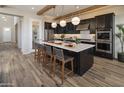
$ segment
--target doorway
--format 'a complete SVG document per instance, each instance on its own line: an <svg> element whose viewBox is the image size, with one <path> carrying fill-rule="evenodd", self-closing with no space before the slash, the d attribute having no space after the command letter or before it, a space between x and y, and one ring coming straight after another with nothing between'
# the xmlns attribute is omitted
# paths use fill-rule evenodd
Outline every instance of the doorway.
<svg viewBox="0 0 124 93"><path fill-rule="evenodd" d="M21 17L16 16L8 14L2 14L1 12L0 17L0 44L9 44L13 45L13 46L18 48L19 47L18 45L19 37L18 39L19 33L19 31L20 27L19 29L18 25L20 21Z"/></svg>

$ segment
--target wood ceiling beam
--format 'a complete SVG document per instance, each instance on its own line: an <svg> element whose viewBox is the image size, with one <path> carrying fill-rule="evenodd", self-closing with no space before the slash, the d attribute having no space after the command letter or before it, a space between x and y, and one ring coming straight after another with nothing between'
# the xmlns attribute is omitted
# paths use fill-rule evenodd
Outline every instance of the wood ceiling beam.
<svg viewBox="0 0 124 93"><path fill-rule="evenodd" d="M107 6L108 5L96 5L83 9L79 10L75 12L70 13L63 16L56 17L54 20L66 19L67 18L73 15L74 16L75 15L79 15L79 14L87 12L93 10Z"/></svg>
<svg viewBox="0 0 124 93"><path fill-rule="evenodd" d="M48 5L46 6L42 9L37 12L37 15L41 15L53 8L55 8L56 5Z"/></svg>

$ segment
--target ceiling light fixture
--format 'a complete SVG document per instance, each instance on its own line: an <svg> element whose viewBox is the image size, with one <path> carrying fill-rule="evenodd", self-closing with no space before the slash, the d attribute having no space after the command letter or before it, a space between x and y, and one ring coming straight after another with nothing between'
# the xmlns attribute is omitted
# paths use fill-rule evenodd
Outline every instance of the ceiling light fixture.
<svg viewBox="0 0 124 93"><path fill-rule="evenodd" d="M66 21L65 20L61 20L60 22L60 26L63 27L67 26L66 25Z"/></svg>
<svg viewBox="0 0 124 93"><path fill-rule="evenodd" d="M78 25L80 22L80 18L76 16L77 17L73 17L71 21L73 25ZM79 7L80 6L76 6L77 10Z"/></svg>
<svg viewBox="0 0 124 93"><path fill-rule="evenodd" d="M51 26L53 27L51 28L56 28L57 27L57 23L56 22L52 22Z"/></svg>
<svg viewBox="0 0 124 93"><path fill-rule="evenodd" d="M78 17L73 17L71 21L73 25L78 25L80 22L80 18Z"/></svg>
<svg viewBox="0 0 124 93"><path fill-rule="evenodd" d="M77 6L75 7L78 9L81 7Z"/></svg>
<svg viewBox="0 0 124 93"><path fill-rule="evenodd" d="M5 17L6 16L1 17L4 19Z"/></svg>
<svg viewBox="0 0 124 93"><path fill-rule="evenodd" d="M32 10L34 10L34 7L32 7Z"/></svg>
<svg viewBox="0 0 124 93"><path fill-rule="evenodd" d="M10 28L6 27L5 26L4 31L10 31Z"/></svg>
<svg viewBox="0 0 124 93"><path fill-rule="evenodd" d="M52 28L56 28L57 27L57 23L56 22L52 22L51 26ZM53 17L55 14L55 8L54 6Z"/></svg>
<svg viewBox="0 0 124 93"><path fill-rule="evenodd" d="M65 20L61 20L60 22L60 26L63 27L67 26L66 25L66 21ZM61 12L63 15L64 6L63 4L62 8L62 12Z"/></svg>

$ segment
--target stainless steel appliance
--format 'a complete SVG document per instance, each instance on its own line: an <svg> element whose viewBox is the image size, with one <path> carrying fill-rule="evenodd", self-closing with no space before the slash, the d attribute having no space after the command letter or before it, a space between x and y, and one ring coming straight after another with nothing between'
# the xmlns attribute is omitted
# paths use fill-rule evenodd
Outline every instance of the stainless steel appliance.
<svg viewBox="0 0 124 93"><path fill-rule="evenodd" d="M112 54L112 31L111 30L109 31L105 31L97 30L96 35L96 51L107 53Z"/></svg>
<svg viewBox="0 0 124 93"><path fill-rule="evenodd" d="M112 42L112 32L110 31L97 31L96 37L97 41L101 41L106 42L104 41L108 42Z"/></svg>
<svg viewBox="0 0 124 93"><path fill-rule="evenodd" d="M112 52L112 43L108 42L102 42L98 41L96 44L96 50L100 52L103 52L111 54Z"/></svg>

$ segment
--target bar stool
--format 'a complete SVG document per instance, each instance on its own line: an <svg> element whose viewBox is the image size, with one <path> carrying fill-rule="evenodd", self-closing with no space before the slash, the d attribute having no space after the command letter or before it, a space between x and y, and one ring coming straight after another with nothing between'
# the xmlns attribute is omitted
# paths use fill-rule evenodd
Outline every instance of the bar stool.
<svg viewBox="0 0 124 93"><path fill-rule="evenodd" d="M36 62L40 62L42 58L43 62L44 62L45 59L44 58L45 54L44 45L35 43L35 50L34 59L38 61Z"/></svg>
<svg viewBox="0 0 124 93"><path fill-rule="evenodd" d="M40 51L39 46L36 42L34 47L35 47L34 59L38 61L39 59Z"/></svg>
<svg viewBox="0 0 124 93"><path fill-rule="evenodd" d="M50 62L50 73L52 70L53 58L53 54L52 47L47 45L45 45L45 60L44 65L46 69L46 67ZM49 61L49 62L48 63L48 61Z"/></svg>
<svg viewBox="0 0 124 93"><path fill-rule="evenodd" d="M39 52L38 50L39 54L38 52L39 56L38 57L40 58L38 58L40 63L41 59L44 64L45 60L45 48L44 44L40 44L39 47Z"/></svg>
<svg viewBox="0 0 124 93"><path fill-rule="evenodd" d="M61 64L61 80L62 84L63 84L65 73L64 75L65 71L64 73L65 68L65 64L70 62L71 64L71 71L70 71L65 75L71 74L69 73L73 73L73 62L74 58L66 55L64 55L63 50L58 48L53 47L54 58L53 65L53 72L55 77L55 71L56 61L57 59L60 63L61 61L62 66Z"/></svg>

